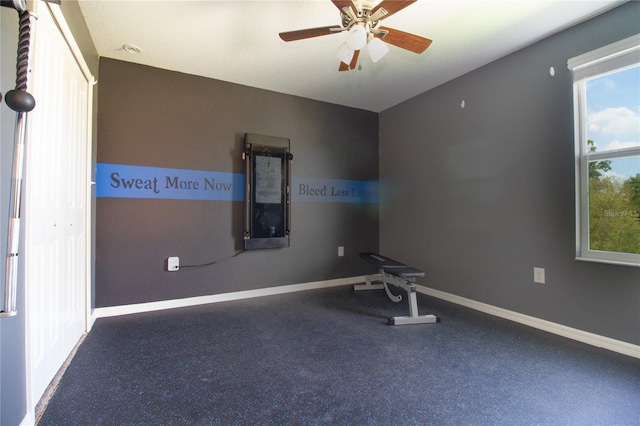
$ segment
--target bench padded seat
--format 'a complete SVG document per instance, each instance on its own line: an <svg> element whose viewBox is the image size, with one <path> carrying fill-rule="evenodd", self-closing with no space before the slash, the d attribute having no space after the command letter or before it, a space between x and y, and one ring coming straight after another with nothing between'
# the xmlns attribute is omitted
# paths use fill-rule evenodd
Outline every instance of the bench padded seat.
<svg viewBox="0 0 640 426"><path fill-rule="evenodd" d="M419 269L412 267L406 266L401 268L383 268L386 273L397 276L401 278L413 281L418 277L425 277L425 272Z"/></svg>
<svg viewBox="0 0 640 426"><path fill-rule="evenodd" d="M360 256L365 260L376 265L380 268L409 268L408 266L402 263L392 259L386 257L376 253L365 252L367 253L360 253Z"/></svg>

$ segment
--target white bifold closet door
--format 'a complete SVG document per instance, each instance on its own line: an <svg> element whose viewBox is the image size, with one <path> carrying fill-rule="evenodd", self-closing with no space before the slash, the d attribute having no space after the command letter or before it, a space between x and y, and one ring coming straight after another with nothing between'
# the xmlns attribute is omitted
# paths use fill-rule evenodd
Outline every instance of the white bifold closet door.
<svg viewBox="0 0 640 426"><path fill-rule="evenodd" d="M35 1L37 18L32 20L33 30L29 89L36 99L36 107L28 116L25 169L23 222L24 230L24 257L26 306L28 391L27 400L31 408L35 407L45 390L88 327L90 291L90 208L91 94L93 79L70 33L58 6Z"/></svg>

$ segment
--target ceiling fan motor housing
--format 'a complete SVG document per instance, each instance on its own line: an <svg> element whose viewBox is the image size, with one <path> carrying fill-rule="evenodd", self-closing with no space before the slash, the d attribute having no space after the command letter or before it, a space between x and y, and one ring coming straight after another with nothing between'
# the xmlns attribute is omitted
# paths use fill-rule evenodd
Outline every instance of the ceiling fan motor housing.
<svg viewBox="0 0 640 426"><path fill-rule="evenodd" d="M348 6L341 9L341 17L342 25L346 30L350 30L356 25L361 25L368 32L383 38L386 33L376 29L380 19L387 15L389 13L383 7L379 7L373 14L371 13L375 6L376 6L375 1L367 0L354 0L352 5L356 8L355 12L352 7Z"/></svg>

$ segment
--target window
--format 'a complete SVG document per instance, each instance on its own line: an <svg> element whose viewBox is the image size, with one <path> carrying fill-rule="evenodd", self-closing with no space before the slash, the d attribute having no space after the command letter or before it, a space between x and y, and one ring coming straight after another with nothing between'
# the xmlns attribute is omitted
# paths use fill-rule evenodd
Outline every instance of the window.
<svg viewBox="0 0 640 426"><path fill-rule="evenodd" d="M573 71L576 148L576 259L640 266L640 34L568 60L568 67Z"/></svg>

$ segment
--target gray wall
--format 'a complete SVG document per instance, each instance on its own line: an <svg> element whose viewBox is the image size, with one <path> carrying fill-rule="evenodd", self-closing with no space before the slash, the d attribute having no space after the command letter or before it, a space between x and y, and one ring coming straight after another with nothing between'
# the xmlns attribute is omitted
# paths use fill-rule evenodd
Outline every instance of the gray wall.
<svg viewBox="0 0 640 426"><path fill-rule="evenodd" d="M378 114L189 75L103 58L100 62L100 92L98 122L98 162L103 163L240 173L245 172L241 156L245 132L290 138L293 156L292 177L304 177L378 181ZM291 248L247 251L228 261L208 267L183 269L177 272L164 272L164 260L170 256L179 256L181 264L200 264L231 256L243 247L244 213L242 202L112 198L97 198L96 261L96 307L121 305L214 294L362 275L368 271L367 264L357 257L360 251L376 250L378 246L378 204L356 204L292 202ZM338 245L345 246L345 257L337 257Z"/></svg>
<svg viewBox="0 0 640 426"><path fill-rule="evenodd" d="M26 391L24 291L23 274L21 266L18 287L18 314L14 317L0 319L0 424L10 426L19 424L27 414ZM15 114L3 101L0 108L0 226L2 226L0 236L0 273L4 281L4 275L6 252L6 238L13 144L13 130L15 122ZM4 7L0 9L0 91L4 94L15 86L15 58L17 49L18 17L16 11ZM98 65L97 54L76 1L65 0L62 5L62 11L75 37L92 72L97 75Z"/></svg>
<svg viewBox="0 0 640 426"><path fill-rule="evenodd" d="M567 59L640 32L640 2L630 2L603 15L544 40L385 111L380 115L380 181L384 183L382 191L380 243L382 252L425 269L428 273L423 284L446 292L627 342L640 344L640 268L575 261L574 155L572 79L567 67ZM545 267L546 285L533 284L533 267ZM550 66L555 68L555 78L549 75Z"/></svg>

